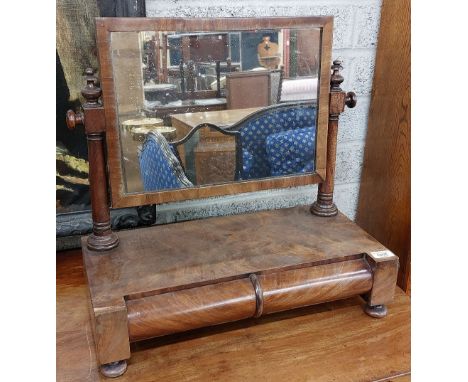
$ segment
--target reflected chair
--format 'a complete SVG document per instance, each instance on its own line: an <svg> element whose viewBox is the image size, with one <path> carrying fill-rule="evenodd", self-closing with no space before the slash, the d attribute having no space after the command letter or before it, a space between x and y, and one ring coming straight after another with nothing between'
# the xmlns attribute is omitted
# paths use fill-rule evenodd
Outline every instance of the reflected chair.
<svg viewBox="0 0 468 382"><path fill-rule="evenodd" d="M239 131L236 148L239 152L237 156L239 160L237 164L236 175L236 180L246 180L314 171L315 167L316 103L306 102L300 103L281 103L261 110L249 116L229 129Z"/></svg>
<svg viewBox="0 0 468 382"><path fill-rule="evenodd" d="M148 134L144 143L139 153L140 173L145 191L155 191L169 189L193 187L193 185L186 176L182 167L173 150L161 133L155 131Z"/></svg>
<svg viewBox="0 0 468 382"><path fill-rule="evenodd" d="M315 164L315 137L316 133L315 128L310 127L293 130L285 131L269 135L266 139L266 149L268 161L270 165L271 176L279 176L312 172Z"/></svg>

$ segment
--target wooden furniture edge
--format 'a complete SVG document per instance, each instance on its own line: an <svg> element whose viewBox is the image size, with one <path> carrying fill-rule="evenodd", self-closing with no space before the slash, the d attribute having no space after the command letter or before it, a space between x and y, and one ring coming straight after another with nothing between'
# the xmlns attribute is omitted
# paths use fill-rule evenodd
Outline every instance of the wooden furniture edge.
<svg viewBox="0 0 468 382"><path fill-rule="evenodd" d="M95 341L97 354L100 364L107 364L116 361L124 360L130 358L130 345L128 331L128 315L127 308L124 298L115 301L109 302L102 306L98 303L92 305L94 319L93 322L93 333Z"/></svg>
<svg viewBox="0 0 468 382"><path fill-rule="evenodd" d="M88 306L91 320L91 327L95 345L98 363L104 367L100 369L104 375L110 377L114 377L122 375L126 370L127 365L125 361L131 357L128 330L127 307L124 298L120 298L104 301L99 301L93 298L88 288ZM86 266L82 266L88 286L90 282L86 270Z"/></svg>
<svg viewBox="0 0 468 382"><path fill-rule="evenodd" d="M389 250L384 250L382 251L378 251L367 254L367 260L372 270L374 280L372 290L367 293L363 296L367 303L365 310L370 316L378 318L384 317L387 313L386 304L393 300L398 275L399 263L399 258Z"/></svg>
<svg viewBox="0 0 468 382"><path fill-rule="evenodd" d="M398 258L387 250L380 250L326 263L319 262L315 265L307 264L297 268L247 274L243 274L232 280L212 280L208 285L184 285L179 289L156 294L149 293L142 296L125 296L107 301L91 296L92 306L92 318L99 362L102 366L104 375L114 373L116 369L125 372L126 360L130 358L129 343L170 334L223 323L258 317L268 314L360 295L367 301L365 312L372 317L381 318L387 314L386 305L393 300L398 268ZM97 252L94 256L103 256Z"/></svg>

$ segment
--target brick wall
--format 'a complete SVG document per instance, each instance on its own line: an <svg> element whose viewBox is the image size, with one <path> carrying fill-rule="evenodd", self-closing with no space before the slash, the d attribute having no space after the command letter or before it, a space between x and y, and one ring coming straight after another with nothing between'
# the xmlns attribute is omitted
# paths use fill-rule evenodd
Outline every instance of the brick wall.
<svg viewBox="0 0 468 382"><path fill-rule="evenodd" d="M366 132L380 15L381 0L235 0L146 0L147 17L245 17L315 15L331 15L335 16L332 58L342 58L343 62L345 81L342 86L345 91L355 91L358 96L358 103L355 109L347 109L341 118L338 140L335 197L339 209L353 220L356 211ZM310 204L316 198L316 186L262 192L163 205L158 207L158 219L160 223L210 216L229 214L269 208L277 208L301 204Z"/></svg>

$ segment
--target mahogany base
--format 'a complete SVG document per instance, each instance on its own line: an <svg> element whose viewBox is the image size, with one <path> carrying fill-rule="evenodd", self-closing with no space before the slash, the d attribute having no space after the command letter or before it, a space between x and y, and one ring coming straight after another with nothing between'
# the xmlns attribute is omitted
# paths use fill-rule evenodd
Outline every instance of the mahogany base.
<svg viewBox="0 0 468 382"><path fill-rule="evenodd" d="M107 377L112 378L118 377L124 374L127 369L127 362L124 360L120 361L119 361L101 365L100 370L103 375Z"/></svg>
<svg viewBox="0 0 468 382"><path fill-rule="evenodd" d="M91 250L83 246L84 263L91 297L91 310L98 361L102 365L130 358L130 343L178 332L250 318L362 294L371 306L389 303L393 299L399 259L342 214L326 219L311 215L307 207L293 208L185 222L119 232L120 245L104 253Z"/></svg>
<svg viewBox="0 0 468 382"><path fill-rule="evenodd" d="M365 310L364 308L365 313L374 318L383 318L387 316L388 310L386 306L387 305L378 305L374 306L366 305Z"/></svg>

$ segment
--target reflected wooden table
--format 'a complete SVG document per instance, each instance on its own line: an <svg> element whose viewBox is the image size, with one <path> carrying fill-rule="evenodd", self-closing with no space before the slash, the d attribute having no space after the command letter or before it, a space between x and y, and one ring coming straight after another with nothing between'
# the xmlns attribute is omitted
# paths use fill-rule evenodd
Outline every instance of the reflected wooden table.
<svg viewBox="0 0 468 382"><path fill-rule="evenodd" d="M207 128L203 128L199 130L199 141L193 149L194 162L196 181L197 185L228 182L234 180L235 170L235 138ZM218 126L222 128L227 128L260 109L258 106L254 108L237 109L177 114L171 115L172 125L177 130L177 140L181 139L187 135L193 128L202 123L210 123ZM184 145L180 145L178 149L183 166L187 169L188 161L187 159L192 153L188 151Z"/></svg>
<svg viewBox="0 0 468 382"><path fill-rule="evenodd" d="M171 114L190 113L195 113L204 111L221 110L225 110L227 106L226 98L216 98L208 97L215 92L209 91L198 91L192 96L200 98L190 99L180 99L163 105L159 105L154 108L145 108L143 113L148 117L162 118L167 123L169 123L170 117Z"/></svg>

